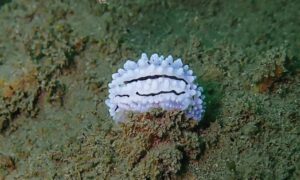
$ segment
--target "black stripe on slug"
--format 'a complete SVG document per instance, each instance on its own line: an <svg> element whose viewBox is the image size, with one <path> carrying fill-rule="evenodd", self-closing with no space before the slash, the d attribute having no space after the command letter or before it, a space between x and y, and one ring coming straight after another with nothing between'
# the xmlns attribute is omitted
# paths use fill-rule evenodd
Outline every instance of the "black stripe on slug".
<svg viewBox="0 0 300 180"><path fill-rule="evenodd" d="M157 93L142 94L141 94L138 92L136 92L137 95L142 96L154 96L158 95L163 94L173 93L177 95L180 95L186 93L184 91L180 92L179 93L174 90L170 90L172 91L161 91Z"/></svg>
<svg viewBox="0 0 300 180"><path fill-rule="evenodd" d="M188 82L185 79L174 76L166 75L149 75L151 76L138 77L140 78L132 79L133 80L124 81L125 84L127 84L138 81L141 81L149 79L157 79L161 77L166 78L177 80L184 81L187 86Z"/></svg>
<svg viewBox="0 0 300 180"><path fill-rule="evenodd" d="M126 94L122 95L118 95L120 94L114 96L117 97L128 97L130 96Z"/></svg>

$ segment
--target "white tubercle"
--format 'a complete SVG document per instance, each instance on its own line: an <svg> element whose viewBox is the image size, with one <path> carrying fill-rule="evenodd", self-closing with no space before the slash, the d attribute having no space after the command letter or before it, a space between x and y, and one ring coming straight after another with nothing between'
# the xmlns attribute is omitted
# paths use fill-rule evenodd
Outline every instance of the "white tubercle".
<svg viewBox="0 0 300 180"><path fill-rule="evenodd" d="M181 59L176 59L178 60L174 61L173 67L177 69L178 68L182 67L183 63L182 63Z"/></svg>
<svg viewBox="0 0 300 180"><path fill-rule="evenodd" d="M165 58L156 54L151 55L149 59L145 53L142 53L141 58L136 62L129 60L124 64L124 69L119 69L118 72L112 75L112 82L108 84L109 90L109 98L105 101L111 115L115 121L121 121L125 118L126 112L132 111L135 112L144 112L149 111L154 108L161 108L165 110L181 110L186 112L187 116L197 120L201 120L205 110L205 106L203 102L204 98L203 92L203 88L194 83L196 76L193 76L193 71L189 69L189 66L183 64L181 59L178 59L173 62L173 57L170 55Z"/></svg>

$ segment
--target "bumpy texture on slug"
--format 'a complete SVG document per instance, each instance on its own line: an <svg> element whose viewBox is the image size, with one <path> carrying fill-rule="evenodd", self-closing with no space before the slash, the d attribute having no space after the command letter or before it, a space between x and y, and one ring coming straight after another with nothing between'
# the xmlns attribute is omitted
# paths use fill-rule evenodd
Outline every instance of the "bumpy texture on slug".
<svg viewBox="0 0 300 180"><path fill-rule="evenodd" d="M203 90L202 87L198 86L194 83L195 77L192 70L190 70L188 65L183 65L181 59L178 59L173 62L172 56L164 57L154 53L149 59L144 52L137 63L133 61L129 60L124 64L124 69L119 69L118 72L112 75L113 80L109 85L109 99L105 101L109 107L109 111L114 120L121 121L124 119L124 114L129 111L138 112L145 112L155 108L161 108L165 110L184 110L188 116L196 120L201 120L204 112L204 107L203 103L204 95L202 95Z"/></svg>

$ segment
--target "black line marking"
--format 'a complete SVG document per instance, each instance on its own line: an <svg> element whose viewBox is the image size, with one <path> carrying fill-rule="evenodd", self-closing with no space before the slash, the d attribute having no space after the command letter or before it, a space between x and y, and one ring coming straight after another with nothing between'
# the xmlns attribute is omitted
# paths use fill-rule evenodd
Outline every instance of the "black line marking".
<svg viewBox="0 0 300 180"><path fill-rule="evenodd" d="M123 95L115 95L115 97L129 97L129 95L125 94Z"/></svg>
<svg viewBox="0 0 300 180"><path fill-rule="evenodd" d="M185 79L174 76L164 75L149 75L151 76L146 76L135 79L130 80L126 81L123 82L126 84L127 84L137 81L141 81L149 79L157 79L161 77L166 78L177 80L179 80L184 81L187 86L188 83Z"/></svg>
<svg viewBox="0 0 300 180"><path fill-rule="evenodd" d="M119 107L120 106L116 106L115 110L113 111L116 111Z"/></svg>
<svg viewBox="0 0 300 180"><path fill-rule="evenodd" d="M160 94L164 94L173 93L177 95L180 95L186 93L184 91L180 92L179 93L174 90L170 90L172 91L161 91L157 93L142 94L141 94L138 92L136 92L137 95L142 96L155 96Z"/></svg>

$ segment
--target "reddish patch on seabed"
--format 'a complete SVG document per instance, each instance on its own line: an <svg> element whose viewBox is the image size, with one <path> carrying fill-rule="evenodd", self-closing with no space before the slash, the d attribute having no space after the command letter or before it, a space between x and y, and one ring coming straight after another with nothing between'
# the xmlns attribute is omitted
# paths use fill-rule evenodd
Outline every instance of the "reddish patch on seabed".
<svg viewBox="0 0 300 180"><path fill-rule="evenodd" d="M270 76L263 78L261 82L257 84L258 90L261 94L262 93L269 91L277 80L281 77L282 77L284 71L283 68L277 65L276 65L274 73L274 76Z"/></svg>
<svg viewBox="0 0 300 180"><path fill-rule="evenodd" d="M33 87L36 87L38 84L37 75L38 73L36 69L32 69L29 73L23 75L21 78L14 81L8 83L4 82L2 83L3 89L3 90L2 94L4 98L8 98L9 99L13 97L17 91L26 91Z"/></svg>

